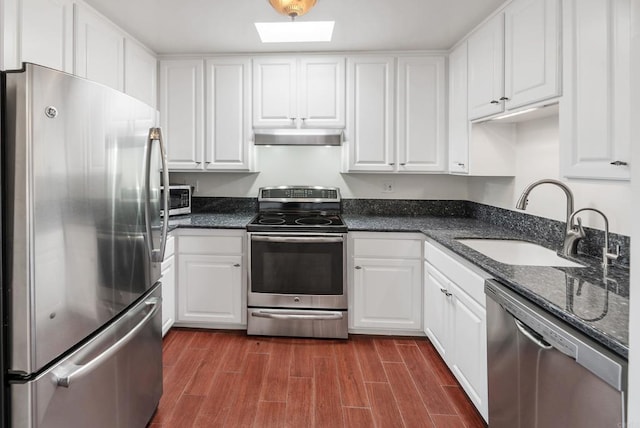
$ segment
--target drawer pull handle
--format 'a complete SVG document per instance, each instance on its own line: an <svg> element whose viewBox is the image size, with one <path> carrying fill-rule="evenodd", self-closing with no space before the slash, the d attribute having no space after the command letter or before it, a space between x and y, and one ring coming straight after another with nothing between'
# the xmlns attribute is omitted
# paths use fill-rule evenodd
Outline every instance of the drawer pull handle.
<svg viewBox="0 0 640 428"><path fill-rule="evenodd" d="M628 165L628 163L623 161L614 161L610 163L610 164L614 166L624 166Z"/></svg>
<svg viewBox="0 0 640 428"><path fill-rule="evenodd" d="M355 269L359 269L358 270L363 268L360 266L355 266Z"/></svg>
<svg viewBox="0 0 640 428"><path fill-rule="evenodd" d="M450 292L446 289L440 289L440 291L448 297L452 296L452 293Z"/></svg>
<svg viewBox="0 0 640 428"><path fill-rule="evenodd" d="M242 266L238 263L237 263L232 266L236 267L238 267Z"/></svg>

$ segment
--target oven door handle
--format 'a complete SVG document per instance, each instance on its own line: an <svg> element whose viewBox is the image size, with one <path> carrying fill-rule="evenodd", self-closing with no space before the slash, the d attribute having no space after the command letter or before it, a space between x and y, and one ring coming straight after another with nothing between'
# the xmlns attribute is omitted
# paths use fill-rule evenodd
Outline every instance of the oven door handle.
<svg viewBox="0 0 640 428"><path fill-rule="evenodd" d="M274 319L281 320L313 320L311 321L320 320L338 320L343 319L343 314L340 312L327 312L310 314L306 314L298 312L293 312L289 313L285 312L258 311L250 313L253 317Z"/></svg>
<svg viewBox="0 0 640 428"><path fill-rule="evenodd" d="M340 243L344 241L343 236L332 237L334 236L272 236L256 235L252 235L251 241L256 242L286 243Z"/></svg>

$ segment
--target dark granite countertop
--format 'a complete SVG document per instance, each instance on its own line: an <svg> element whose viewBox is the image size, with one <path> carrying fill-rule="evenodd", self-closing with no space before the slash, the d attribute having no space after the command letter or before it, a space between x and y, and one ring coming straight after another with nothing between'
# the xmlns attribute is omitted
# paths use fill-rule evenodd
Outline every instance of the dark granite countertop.
<svg viewBox="0 0 640 428"><path fill-rule="evenodd" d="M179 228L214 228L237 229L244 229L251 220L255 216L255 212L241 212L237 213L224 213L216 214L206 213L201 213L171 217L169 221L169 229L172 230Z"/></svg>
<svg viewBox="0 0 640 428"><path fill-rule="evenodd" d="M583 268L517 266L500 263L456 241L460 238L487 238L531 240L525 235L472 218L440 217L421 217L342 215L350 231L421 232L436 242L479 267L503 284L623 357L628 358L629 273L627 269L610 267L605 277L598 258L579 256L573 260L587 266Z"/></svg>
<svg viewBox="0 0 640 428"><path fill-rule="evenodd" d="M530 236L477 219L451 216L385 216L342 214L349 231L399 232L419 232L482 269L495 279L623 357L628 358L629 270L612 266L605 277L598 258L580 256L574 260L587 266L583 268L564 268L509 265L497 262L455 240L459 238L490 238L531 240ZM237 213L209 214L204 213L170 218L170 228L245 228L256 213L242 211Z"/></svg>

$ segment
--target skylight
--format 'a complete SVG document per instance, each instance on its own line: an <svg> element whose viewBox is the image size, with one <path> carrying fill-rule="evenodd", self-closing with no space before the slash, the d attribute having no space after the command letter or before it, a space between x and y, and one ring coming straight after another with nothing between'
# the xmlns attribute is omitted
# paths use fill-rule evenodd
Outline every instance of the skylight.
<svg viewBox="0 0 640 428"><path fill-rule="evenodd" d="M255 23L256 28L260 36L262 43L285 43L308 42L327 42L331 41L335 21L306 21L302 22L292 21L290 22L279 22Z"/></svg>

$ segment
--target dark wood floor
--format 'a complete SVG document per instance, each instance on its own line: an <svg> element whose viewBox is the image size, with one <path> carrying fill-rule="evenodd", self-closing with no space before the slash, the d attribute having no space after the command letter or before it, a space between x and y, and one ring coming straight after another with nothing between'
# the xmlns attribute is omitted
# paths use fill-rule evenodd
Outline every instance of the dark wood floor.
<svg viewBox="0 0 640 428"><path fill-rule="evenodd" d="M257 337L238 332L209 331L174 329L164 338L164 393L150 427L261 427L485 427L484 422L428 340L421 338L395 338L363 336L351 336L348 341Z"/></svg>

